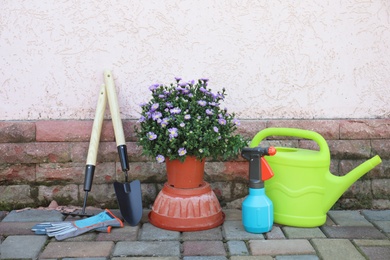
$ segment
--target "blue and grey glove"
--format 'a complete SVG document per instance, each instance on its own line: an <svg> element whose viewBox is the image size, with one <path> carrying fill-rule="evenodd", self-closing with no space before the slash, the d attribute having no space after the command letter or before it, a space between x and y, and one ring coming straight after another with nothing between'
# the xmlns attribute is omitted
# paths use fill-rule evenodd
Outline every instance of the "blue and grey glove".
<svg viewBox="0 0 390 260"><path fill-rule="evenodd" d="M99 214L82 220L63 222L45 223L41 223L36 225L31 229L37 234L45 234L50 237L54 237L58 240L62 240L68 238L77 236L93 230L104 232L110 232L111 227L123 227L124 225L122 221L118 218L110 211L107 209L103 212L99 213Z"/></svg>

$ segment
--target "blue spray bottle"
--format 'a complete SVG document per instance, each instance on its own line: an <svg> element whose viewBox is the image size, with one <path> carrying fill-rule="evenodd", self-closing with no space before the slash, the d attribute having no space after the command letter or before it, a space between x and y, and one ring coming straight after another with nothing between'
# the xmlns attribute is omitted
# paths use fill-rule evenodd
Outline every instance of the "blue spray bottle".
<svg viewBox="0 0 390 260"><path fill-rule="evenodd" d="M272 229L273 221L273 205L271 200L265 195L264 181L271 178L273 176L273 172L263 156L266 155L272 156L276 153L276 149L273 146L265 148L258 147L252 148L243 148L241 154L243 157L249 161L249 194L242 203L242 221L245 231L252 233L263 233L268 232Z"/></svg>

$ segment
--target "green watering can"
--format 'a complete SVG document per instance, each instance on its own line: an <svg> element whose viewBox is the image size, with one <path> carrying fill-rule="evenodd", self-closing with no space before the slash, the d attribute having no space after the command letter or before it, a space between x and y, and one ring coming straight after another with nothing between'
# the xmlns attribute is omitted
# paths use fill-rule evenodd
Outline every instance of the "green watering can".
<svg viewBox="0 0 390 260"><path fill-rule="evenodd" d="M296 137L313 140L319 145L319 151L306 149L283 147L275 147L277 152L274 156L264 156L274 173L274 177L264 182L266 194L274 204L274 222L285 225L300 227L314 227L323 225L326 221L326 215L329 210L347 189L358 179L377 165L381 163L381 158L377 155L360 165L344 176L337 176L330 173L330 152L327 144L324 138L319 134L312 131L293 128L266 128L255 135L250 144L251 148L258 146L263 139L269 136L285 136Z"/></svg>

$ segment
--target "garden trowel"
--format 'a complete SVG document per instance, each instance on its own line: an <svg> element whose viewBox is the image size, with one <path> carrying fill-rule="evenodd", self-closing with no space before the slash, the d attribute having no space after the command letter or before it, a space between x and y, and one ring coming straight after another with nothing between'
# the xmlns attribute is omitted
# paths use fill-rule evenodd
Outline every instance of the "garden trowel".
<svg viewBox="0 0 390 260"><path fill-rule="evenodd" d="M120 159L121 167L125 175L125 183L114 182L114 187L119 207L123 218L132 226L138 225L142 217L142 198L140 180L135 180L128 183L128 175L129 165L126 145L119 107L117 96L114 83L113 77L110 71L106 70L104 73L104 77L108 101L111 114L117 147Z"/></svg>

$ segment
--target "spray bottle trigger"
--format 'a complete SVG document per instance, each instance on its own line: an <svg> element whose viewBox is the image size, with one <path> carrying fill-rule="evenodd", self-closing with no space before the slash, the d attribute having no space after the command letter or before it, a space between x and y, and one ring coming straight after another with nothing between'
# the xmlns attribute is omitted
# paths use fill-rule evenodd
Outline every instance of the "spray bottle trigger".
<svg viewBox="0 0 390 260"><path fill-rule="evenodd" d="M268 180L269 179L273 177L274 175L271 168L267 162L264 158L265 157L261 157L260 159L261 163L261 177L262 181Z"/></svg>

